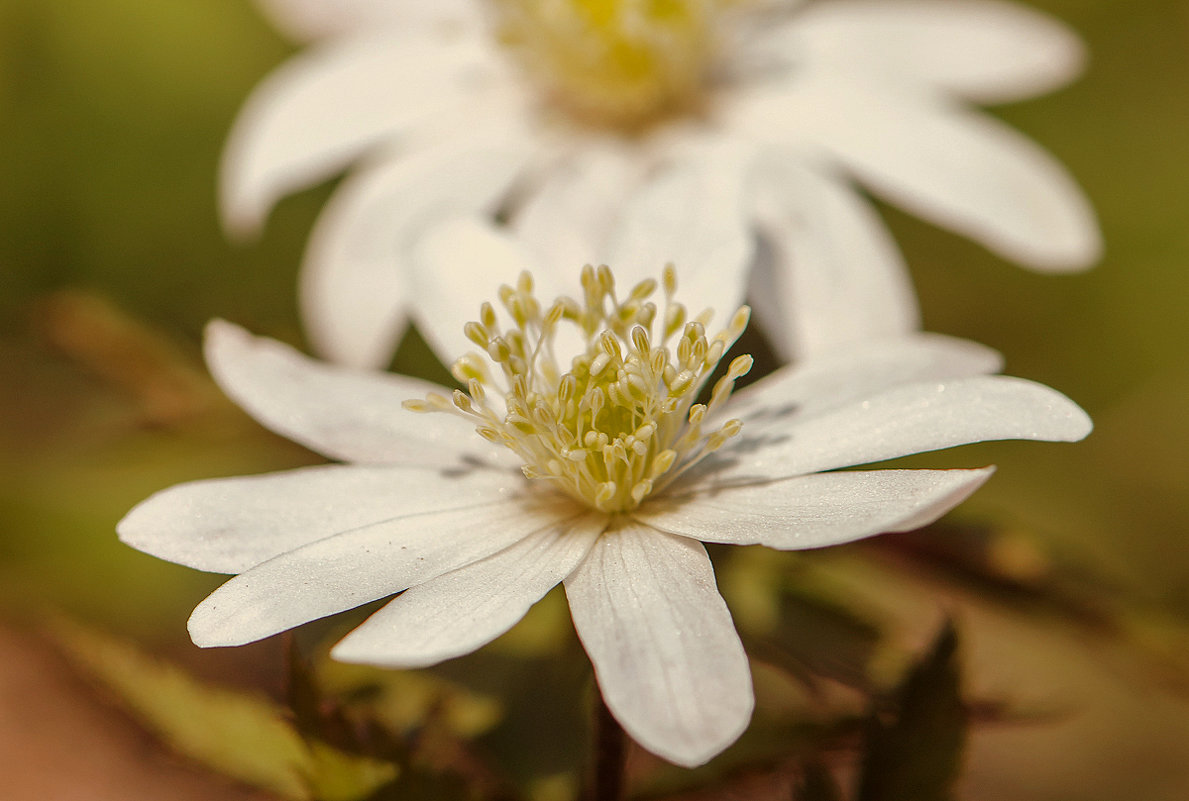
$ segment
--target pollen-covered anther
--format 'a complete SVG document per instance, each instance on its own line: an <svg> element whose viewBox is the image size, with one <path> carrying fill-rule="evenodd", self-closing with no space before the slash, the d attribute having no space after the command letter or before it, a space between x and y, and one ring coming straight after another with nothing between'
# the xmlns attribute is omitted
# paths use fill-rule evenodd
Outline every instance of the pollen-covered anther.
<svg viewBox="0 0 1189 801"><path fill-rule="evenodd" d="M524 459L524 476L548 482L585 505L611 513L631 510L740 432L741 422L732 419L706 435L702 430L752 364L751 356L737 356L714 386L707 403L695 403L721 359L745 328L749 312L745 306L733 315L726 328L707 338L708 311L689 321L684 308L673 300L677 286L674 268L667 266L660 281L642 280L619 299L610 268L586 266L581 272L582 300L564 296L546 306L534 296L532 275L522 273L515 286L501 285L497 296L512 325L501 330L492 304L483 304L478 322L467 323L465 334L481 350L463 355L452 368L465 390L456 390L450 399L437 394L405 405L415 411L446 411L478 423L476 430L485 440L506 446ZM555 354L555 339L560 326L575 326L584 344L576 354ZM664 313L650 299L659 286L664 288ZM666 321L657 331L656 319Z"/></svg>

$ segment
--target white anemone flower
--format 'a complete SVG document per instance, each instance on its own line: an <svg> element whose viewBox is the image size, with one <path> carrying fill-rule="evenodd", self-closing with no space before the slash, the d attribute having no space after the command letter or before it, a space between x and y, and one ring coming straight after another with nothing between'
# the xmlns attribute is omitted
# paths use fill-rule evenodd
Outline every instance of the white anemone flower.
<svg viewBox="0 0 1189 801"><path fill-rule="evenodd" d="M405 668L425 666L470 652L504 633L553 587L563 583L574 624L609 710L641 746L681 766L701 765L735 740L748 724L754 703L748 662L702 542L807 550L926 525L963 500L990 476L992 469L839 469L988 439L1078 440L1091 430L1087 416L1065 396L1030 381L988 374L998 369L998 355L973 343L923 334L859 345L775 373L731 396L735 381L751 368L750 356L735 356L711 388L709 380L748 320L745 306L708 336L709 312L693 315L673 300L675 280L671 267L662 276L664 303L657 307L655 279L617 293L610 270L587 268L578 295L543 305L528 273L498 291L500 314L488 303L465 329L474 349L453 365L463 391L401 376L317 362L276 341L258 338L225 321L210 324L205 351L211 371L227 394L265 426L342 464L183 484L154 495L131 511L117 527L123 541L143 551L199 570L237 574L196 607L188 626L199 646L231 646L255 641L316 619L396 595L332 649L339 660Z"/></svg>
<svg viewBox="0 0 1189 801"><path fill-rule="evenodd" d="M692 198L669 213L674 226L692 206L708 206L733 229L734 261L723 269L752 271L756 313L781 356L793 359L845 342L906 332L918 327L917 304L899 254L863 190L1035 269L1058 272L1087 266L1098 258L1100 243L1095 217L1074 181L1050 155L1003 123L970 107L1025 99L1061 86L1079 73L1084 55L1079 40L1058 20L1001 0L684 0L259 0L281 27L311 44L264 81L249 99L230 136L223 166L221 207L229 230L245 233L258 229L278 198L356 166L321 215L311 239L301 277L303 313L314 350L331 360L361 366L385 366L418 301L409 281L416 238L443 215L471 214L501 221L523 234L555 264L614 263L605 235L640 195L678 169ZM471 276L483 284L497 273Z"/></svg>

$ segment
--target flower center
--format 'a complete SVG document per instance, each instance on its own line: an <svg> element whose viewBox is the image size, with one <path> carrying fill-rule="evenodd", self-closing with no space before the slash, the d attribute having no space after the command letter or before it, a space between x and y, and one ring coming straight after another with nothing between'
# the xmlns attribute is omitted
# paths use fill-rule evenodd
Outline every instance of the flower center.
<svg viewBox="0 0 1189 801"><path fill-rule="evenodd" d="M527 478L549 481L584 504L608 512L629 511L740 432L741 422L733 419L712 427L710 422L732 391L735 381L751 369L752 357L744 355L734 358L704 404L694 402L725 353L746 327L751 312L745 305L734 314L726 328L708 339L704 330L713 313L708 309L689 321L685 307L671 300L677 284L673 267L666 267L662 276L665 298L663 315L649 299L658 286L652 278L640 283L620 302L608 267L582 268L583 302L563 296L544 309L534 295L532 276L523 272L515 287L501 286L498 298L514 325L502 331L491 303L482 305L479 321L466 324L465 333L484 353L469 352L454 364L452 372L468 391L456 390L451 398L431 393L425 400L405 401L405 407L415 411L449 411L474 421L481 437L510 448L524 460L523 472ZM562 325L578 330L582 345L565 372L559 366L555 348Z"/></svg>
<svg viewBox="0 0 1189 801"><path fill-rule="evenodd" d="M496 33L554 105L588 124L636 131L668 116L696 111L705 101L705 90L716 49L716 26L733 0L494 0Z"/></svg>

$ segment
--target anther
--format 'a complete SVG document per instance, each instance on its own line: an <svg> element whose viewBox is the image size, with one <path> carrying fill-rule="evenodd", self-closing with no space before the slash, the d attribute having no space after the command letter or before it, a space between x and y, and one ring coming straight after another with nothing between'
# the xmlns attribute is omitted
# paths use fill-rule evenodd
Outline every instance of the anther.
<svg viewBox="0 0 1189 801"><path fill-rule="evenodd" d="M726 437L735 437L741 432L743 425L742 421L735 418L733 418L724 423L720 430Z"/></svg>
<svg viewBox="0 0 1189 801"><path fill-rule="evenodd" d="M728 327L732 340L737 339L747 327L750 319L751 309L747 306L742 306L736 311L731 320Z"/></svg>
<svg viewBox="0 0 1189 801"><path fill-rule="evenodd" d="M588 298L595 296L601 297L602 294L598 285L597 278L594 267L590 264L587 264L582 267L580 274L580 283L583 288L584 292Z"/></svg>
<svg viewBox="0 0 1189 801"><path fill-rule="evenodd" d="M703 364L707 370L712 370L722 357L725 349L724 343L720 340L716 339L710 344L704 359Z"/></svg>
<svg viewBox="0 0 1189 801"><path fill-rule="evenodd" d="M621 381L621 386L626 383L625 394L630 395L642 400L651 395L651 389L649 385L639 373L632 372L625 376L627 382Z"/></svg>
<svg viewBox="0 0 1189 801"><path fill-rule="evenodd" d="M486 349L490 340L489 334L483 326L475 322L468 322L464 327L464 333L466 337L481 348Z"/></svg>
<svg viewBox="0 0 1189 801"><path fill-rule="evenodd" d="M657 312L657 308L654 303L648 302L641 305L640 309L636 316L637 323L642 326L649 331L656 317Z"/></svg>
<svg viewBox="0 0 1189 801"><path fill-rule="evenodd" d="M666 341L684 326L686 319L686 310L683 304L675 303L667 306L665 314L663 336Z"/></svg>
<svg viewBox="0 0 1189 801"><path fill-rule="evenodd" d="M668 353L662 348L654 348L649 355L649 366L651 374L655 377L663 376L667 367Z"/></svg>
<svg viewBox="0 0 1189 801"><path fill-rule="evenodd" d="M654 479L671 469L677 458L677 454L675 450L671 449L666 449L657 454L653 461L648 473L649 477Z"/></svg>
<svg viewBox="0 0 1189 801"><path fill-rule="evenodd" d="M684 366L689 364L692 351L692 343L688 338L684 337L678 342L677 355L678 364Z"/></svg>
<svg viewBox="0 0 1189 801"><path fill-rule="evenodd" d="M493 361L500 364L504 364L510 359L512 352L507 342L503 337L497 336L490 341L487 347L488 354Z"/></svg>
<svg viewBox="0 0 1189 801"><path fill-rule="evenodd" d="M642 355L646 355L650 353L651 349L651 345L648 333L644 327L637 325L631 331L631 339L636 352Z"/></svg>
<svg viewBox="0 0 1189 801"><path fill-rule="evenodd" d="M471 399L467 394L460 390L456 389L453 393L453 402L456 407L465 413L474 414L475 412Z"/></svg>
<svg viewBox="0 0 1189 801"><path fill-rule="evenodd" d="M747 374L752 368L754 361L752 356L748 354L744 354L733 359L728 369L728 374L737 379Z"/></svg>
<svg viewBox="0 0 1189 801"><path fill-rule="evenodd" d="M604 331L600 338L600 347L603 352L616 359L622 358L622 352L617 338L609 331Z"/></svg>
<svg viewBox="0 0 1189 801"><path fill-rule="evenodd" d="M559 383L557 393L557 397L560 403L564 405L570 401L575 395L577 388L577 379L571 374L566 374Z"/></svg>
<svg viewBox="0 0 1189 801"><path fill-rule="evenodd" d="M696 377L692 371L688 370L684 370L676 374L672 380L667 381L670 393L674 395L682 395L691 387Z"/></svg>
<svg viewBox="0 0 1189 801"><path fill-rule="evenodd" d="M563 296L558 299L554 305L561 306L563 318L570 320L576 320L581 316L582 312L580 304L574 299L567 296Z"/></svg>
<svg viewBox="0 0 1189 801"><path fill-rule="evenodd" d="M670 262L665 265L662 272L662 283L664 291L667 297L670 297L676 293L677 283L676 271L674 265Z"/></svg>
<svg viewBox="0 0 1189 801"><path fill-rule="evenodd" d="M451 406L451 400L445 396L438 393L431 392L426 395L426 400L433 409L440 411L448 410Z"/></svg>
<svg viewBox="0 0 1189 801"><path fill-rule="evenodd" d="M641 281L633 287L629 295L629 300L638 301L642 301L648 298L655 290L657 286L657 280L648 278Z"/></svg>
<svg viewBox="0 0 1189 801"><path fill-rule="evenodd" d="M563 317L565 309L563 304L559 301L555 301L548 310L544 322L544 327L548 330L552 329Z"/></svg>
<svg viewBox="0 0 1189 801"><path fill-rule="evenodd" d="M612 272L606 264L602 264L598 266L596 271L599 284L606 294L614 294L614 277Z"/></svg>
<svg viewBox="0 0 1189 801"><path fill-rule="evenodd" d="M707 454L722 447L728 439L732 438L738 435L742 428L742 422L736 418L728 421L717 431L712 434L707 440L704 450Z"/></svg>
<svg viewBox="0 0 1189 801"><path fill-rule="evenodd" d="M592 424L599 414L605 403L606 398L601 388L595 387L588 393L589 405L591 412L592 420Z"/></svg>
<svg viewBox="0 0 1189 801"><path fill-rule="evenodd" d="M477 359L477 354L467 354L455 361L451 368L451 373L458 382L464 384L473 379L484 381L487 375L485 365Z"/></svg>
<svg viewBox="0 0 1189 801"><path fill-rule="evenodd" d="M490 302L484 302L480 308L480 321L483 326L490 331L497 330L497 319L493 307Z"/></svg>

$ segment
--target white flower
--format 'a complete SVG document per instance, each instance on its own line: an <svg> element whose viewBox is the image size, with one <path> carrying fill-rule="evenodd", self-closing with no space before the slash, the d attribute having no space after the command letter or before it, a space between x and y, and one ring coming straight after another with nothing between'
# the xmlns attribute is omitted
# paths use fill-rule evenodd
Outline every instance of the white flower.
<svg viewBox="0 0 1189 801"><path fill-rule="evenodd" d="M229 139L222 183L222 208L230 229L255 230L279 197L357 165L318 221L302 270L302 304L314 349L334 361L364 366L385 366L418 300L408 278L422 269L412 253L417 236L444 216L476 215L504 220L554 264L616 263L607 235L658 182L678 185L685 199L663 221L685 232L696 228L683 214L696 208L732 238L733 270L752 269L757 314L783 357L800 357L840 343L916 329L916 303L898 253L874 211L854 184L1037 270L1061 271L1087 266L1101 249L1094 215L1073 181L1052 157L1005 125L968 107L1027 98L1067 83L1080 69L1083 51L1075 36L1051 17L999 0L832 0L800 6L788 0L692 0L682 3L624 0L593 4L567 0L260 0L286 30L315 42L266 80L249 100Z"/></svg>
<svg viewBox="0 0 1189 801"><path fill-rule="evenodd" d="M655 280L615 293L610 270L585 268L578 298L540 304L528 275L500 291L501 316L487 304L465 333L479 349L453 366L465 393L409 378L320 363L222 321L208 326L206 358L221 387L263 425L343 464L184 484L158 493L131 511L118 526L121 540L148 553L201 570L237 574L197 607L188 626L198 646L236 646L400 592L332 650L337 659L397 667L419 667L470 652L505 632L557 583L564 583L574 623L609 709L638 743L678 765L700 765L731 743L747 725L754 704L748 662L700 541L791 549L816 548L929 524L987 480L993 469L838 471L845 467L988 439L1078 440L1091 429L1085 413L1058 392L1025 380L996 376L998 355L972 343L922 334L857 346L775 373L731 397L733 382L750 368L750 356L736 356L703 405L694 401L748 318L745 306L716 335L706 335L707 314L692 315L673 301L674 275L665 271L663 305L654 305Z"/></svg>

